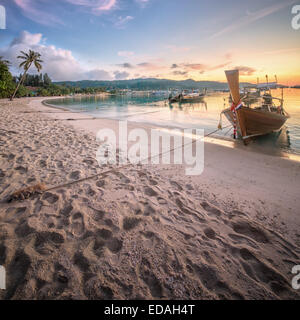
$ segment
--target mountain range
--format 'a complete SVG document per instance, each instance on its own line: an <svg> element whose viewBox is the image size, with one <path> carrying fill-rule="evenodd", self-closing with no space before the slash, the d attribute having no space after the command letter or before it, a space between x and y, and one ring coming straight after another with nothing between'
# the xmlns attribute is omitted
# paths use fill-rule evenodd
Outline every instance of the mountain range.
<svg viewBox="0 0 300 320"><path fill-rule="evenodd" d="M225 90L229 88L226 82L208 81L196 81L191 79L178 81L174 80L163 79L147 78L148 79L142 78L144 79L138 78L140 79L124 80L103 81L97 80L66 81L55 82L56 84L74 87L84 88L93 87L104 87L108 89L121 89L144 90L158 90L181 89L203 89L205 88L213 90ZM240 85L241 87L248 86L253 86L253 84L245 82L241 82Z"/></svg>

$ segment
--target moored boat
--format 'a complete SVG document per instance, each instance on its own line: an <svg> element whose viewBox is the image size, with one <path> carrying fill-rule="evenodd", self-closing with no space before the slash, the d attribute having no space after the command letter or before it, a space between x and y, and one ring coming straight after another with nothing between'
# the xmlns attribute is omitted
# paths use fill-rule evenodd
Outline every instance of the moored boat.
<svg viewBox="0 0 300 320"><path fill-rule="evenodd" d="M173 97L169 97L169 103L177 103L175 102L184 103L192 103L201 102L204 98L206 95L206 93L207 89L205 89L203 93L195 92L188 93L186 92L181 93Z"/></svg>
<svg viewBox="0 0 300 320"><path fill-rule="evenodd" d="M289 117L288 113L283 109L283 98L281 99L272 97L270 93L262 96L262 103L260 106L252 108L253 107L243 105L243 98L240 97L239 84L239 74L238 70L225 71L233 102L231 107L224 110L222 112L233 126L234 128L234 138L236 138L238 133L243 139L246 145L250 138L267 134L280 130ZM274 100L279 101L279 105L275 106Z"/></svg>

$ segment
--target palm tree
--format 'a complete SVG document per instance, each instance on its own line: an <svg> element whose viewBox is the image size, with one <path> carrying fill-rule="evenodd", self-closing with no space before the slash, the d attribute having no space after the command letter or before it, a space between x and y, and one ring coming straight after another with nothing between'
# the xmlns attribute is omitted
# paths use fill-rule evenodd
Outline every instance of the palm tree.
<svg viewBox="0 0 300 320"><path fill-rule="evenodd" d="M10 65L10 62L8 60L4 60L2 56L0 56L0 64L2 64L8 66Z"/></svg>
<svg viewBox="0 0 300 320"><path fill-rule="evenodd" d="M29 49L29 53L22 51L21 52L22 55L21 55L16 58L20 59L24 60L24 61L20 63L19 67L21 68L23 67L24 68L24 72L22 76L20 81L19 81L17 86L10 100L12 101L14 98L20 86L23 82L25 78L27 72L33 63L39 73L42 68L42 67L41 63L44 62L40 59L41 55L40 53L30 50Z"/></svg>

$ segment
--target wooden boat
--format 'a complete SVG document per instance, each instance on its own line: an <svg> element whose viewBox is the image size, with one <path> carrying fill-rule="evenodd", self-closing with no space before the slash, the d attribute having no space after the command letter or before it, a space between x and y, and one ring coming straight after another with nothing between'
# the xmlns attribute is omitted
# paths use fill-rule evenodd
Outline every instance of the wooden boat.
<svg viewBox="0 0 300 320"><path fill-rule="evenodd" d="M206 95L206 88L204 92L205 93L185 93L187 94L181 93L179 94L174 97L169 97L169 103L177 103L175 102L184 103L192 103L201 102L204 98Z"/></svg>
<svg viewBox="0 0 300 320"><path fill-rule="evenodd" d="M272 97L270 93L262 96L263 103L260 106L253 108L244 105L240 96L239 85L239 74L238 70L225 71L225 72L233 101L233 106L222 111L222 112L234 127L236 127L238 133L243 139L246 145L250 138L267 134L280 130L289 117L288 113L283 109L283 99L276 98ZM280 102L279 106L274 105L274 100L278 100Z"/></svg>

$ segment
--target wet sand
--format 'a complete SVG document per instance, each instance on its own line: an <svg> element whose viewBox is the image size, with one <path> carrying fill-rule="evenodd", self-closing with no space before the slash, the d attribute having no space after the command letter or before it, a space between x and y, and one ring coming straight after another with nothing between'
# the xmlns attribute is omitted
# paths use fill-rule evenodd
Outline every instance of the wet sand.
<svg viewBox="0 0 300 320"><path fill-rule="evenodd" d="M299 162L250 151L244 147L234 149L210 143L205 143L205 170L200 176L186 176L184 165L132 165L125 168L98 165L95 156L98 145L94 134L101 128L117 128L117 121L107 119L85 120L68 120L88 117L83 114L66 112L41 105L41 99L18 99L13 102L0 100L0 234L0 264L7 269L7 290L0 292L0 299L299 299L299 293L291 287L292 267L300 262L300 235ZM48 191L31 199L6 203L5 199L16 190L40 182L50 186L57 186L102 172L111 171L97 178ZM149 126L129 122L129 128L140 127L150 130Z"/></svg>

